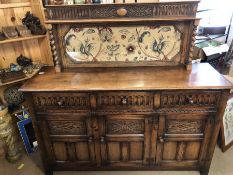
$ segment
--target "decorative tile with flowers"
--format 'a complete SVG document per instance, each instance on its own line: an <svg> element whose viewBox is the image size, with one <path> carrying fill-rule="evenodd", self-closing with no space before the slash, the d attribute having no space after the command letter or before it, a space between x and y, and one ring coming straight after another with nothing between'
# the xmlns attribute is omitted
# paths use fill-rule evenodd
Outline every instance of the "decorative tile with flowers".
<svg viewBox="0 0 233 175"><path fill-rule="evenodd" d="M64 45L66 54L74 63L83 62L128 62L151 61L170 61L180 52L181 48L181 33L173 26L166 25L162 26L147 26L135 27L131 26L125 27L87 27L83 28L79 27L73 27L65 34L64 39Z"/></svg>

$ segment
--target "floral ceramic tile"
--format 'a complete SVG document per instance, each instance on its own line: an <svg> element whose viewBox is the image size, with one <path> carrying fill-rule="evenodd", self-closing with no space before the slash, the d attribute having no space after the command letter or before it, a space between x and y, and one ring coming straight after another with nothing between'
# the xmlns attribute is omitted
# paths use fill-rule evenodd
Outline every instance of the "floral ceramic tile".
<svg viewBox="0 0 233 175"><path fill-rule="evenodd" d="M65 51L69 58L74 62L127 62L150 61L170 61L180 52L181 44L181 33L173 26L148 26L134 27L108 27L76 28L72 28L68 31L64 37L64 41Z"/></svg>
<svg viewBox="0 0 233 175"><path fill-rule="evenodd" d="M225 145L227 145L233 141L233 98L229 99L231 100L228 100L223 119L224 132L225 138Z"/></svg>

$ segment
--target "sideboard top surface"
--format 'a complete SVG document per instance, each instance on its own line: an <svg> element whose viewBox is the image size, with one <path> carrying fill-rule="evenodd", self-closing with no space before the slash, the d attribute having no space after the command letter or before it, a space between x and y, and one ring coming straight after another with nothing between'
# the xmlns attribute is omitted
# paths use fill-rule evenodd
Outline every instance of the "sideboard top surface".
<svg viewBox="0 0 233 175"><path fill-rule="evenodd" d="M52 67L47 69L43 75L38 75L28 81L22 86L20 90L25 92L54 91L99 91L122 90L160 90L167 89L165 90L180 89L232 89L233 85L206 62L201 64L192 64L192 71L188 71L183 67L143 67L121 68L109 68L89 69L85 71L73 72L68 72L56 73Z"/></svg>

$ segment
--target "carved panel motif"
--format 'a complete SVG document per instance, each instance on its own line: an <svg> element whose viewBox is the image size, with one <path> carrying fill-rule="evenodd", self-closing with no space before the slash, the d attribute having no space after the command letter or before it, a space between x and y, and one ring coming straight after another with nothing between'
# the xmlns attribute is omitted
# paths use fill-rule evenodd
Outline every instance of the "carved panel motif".
<svg viewBox="0 0 233 175"><path fill-rule="evenodd" d="M144 94L138 95L120 95L102 94L97 97L97 102L98 106L118 106L124 106L131 107L129 106L143 107L148 108L153 107L153 96L148 94L149 95Z"/></svg>
<svg viewBox="0 0 233 175"><path fill-rule="evenodd" d="M219 93L215 93L207 92L195 94L193 93L176 93L172 92L174 93L163 93L161 97L161 105L164 106L180 106L187 105L210 106L216 106L218 102L220 95L219 97Z"/></svg>
<svg viewBox="0 0 233 175"><path fill-rule="evenodd" d="M203 133L204 125L202 120L167 120L166 125L166 133L171 134L198 134Z"/></svg>
<svg viewBox="0 0 233 175"><path fill-rule="evenodd" d="M144 121L142 120L108 120L106 124L106 132L109 134L144 134Z"/></svg>
<svg viewBox="0 0 233 175"><path fill-rule="evenodd" d="M164 108L156 110L156 112L161 113L201 113L199 112L204 113L216 113L217 111L217 109L215 108L207 109L199 108L201 109L195 108L186 108L188 109L182 108Z"/></svg>
<svg viewBox="0 0 233 175"><path fill-rule="evenodd" d="M158 17L181 16L186 16L195 17L195 16L197 9L197 3L188 3L182 2L184 3L176 3L170 4L172 3L150 4L123 4L119 6L120 5L105 5L97 6L95 5L77 6L70 7L66 6L58 7L60 6L47 6L46 8L48 12L48 18L51 19L56 20L60 20L65 19L63 20L81 19L94 18L98 19L103 18L119 18L119 14L118 16L117 11L119 9L125 9L128 13L123 17L128 18L139 18Z"/></svg>
<svg viewBox="0 0 233 175"><path fill-rule="evenodd" d="M50 93L51 94L38 94L34 95L34 99L35 105L36 108L49 109L47 108L55 109L70 108L68 109L74 108L72 109L81 108L87 108L89 105L89 97L84 95L75 95L77 94L70 95L62 94L62 96L59 96L59 94L54 94L54 95Z"/></svg>
<svg viewBox="0 0 233 175"><path fill-rule="evenodd" d="M51 134L56 134L73 135L82 135L87 133L86 129L86 125L84 121L50 121L48 122L49 128L49 130Z"/></svg>
<svg viewBox="0 0 233 175"><path fill-rule="evenodd" d="M177 150L176 157L177 162L178 161L182 161L184 158L184 156L186 148L186 143L184 142L178 142Z"/></svg>

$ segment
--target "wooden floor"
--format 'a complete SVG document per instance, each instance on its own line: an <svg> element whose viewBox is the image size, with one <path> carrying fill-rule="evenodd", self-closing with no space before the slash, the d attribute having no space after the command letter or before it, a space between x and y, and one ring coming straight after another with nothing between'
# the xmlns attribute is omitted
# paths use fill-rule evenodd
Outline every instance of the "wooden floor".
<svg viewBox="0 0 233 175"><path fill-rule="evenodd" d="M15 164L10 164L4 159L0 159L0 175L43 175L43 171L41 169L41 164L38 153L34 153L34 154L30 156L24 155L21 161L20 161ZM209 175L232 175L233 173L233 147L223 154L217 146L215 152L214 156ZM122 171L120 172L55 172L54 175L199 175L199 172L192 171L192 172L183 171L183 172L178 171L176 172L170 172L166 171L162 172L143 172L145 171L129 172ZM24 164L23 168L19 170L17 168L20 164Z"/></svg>

